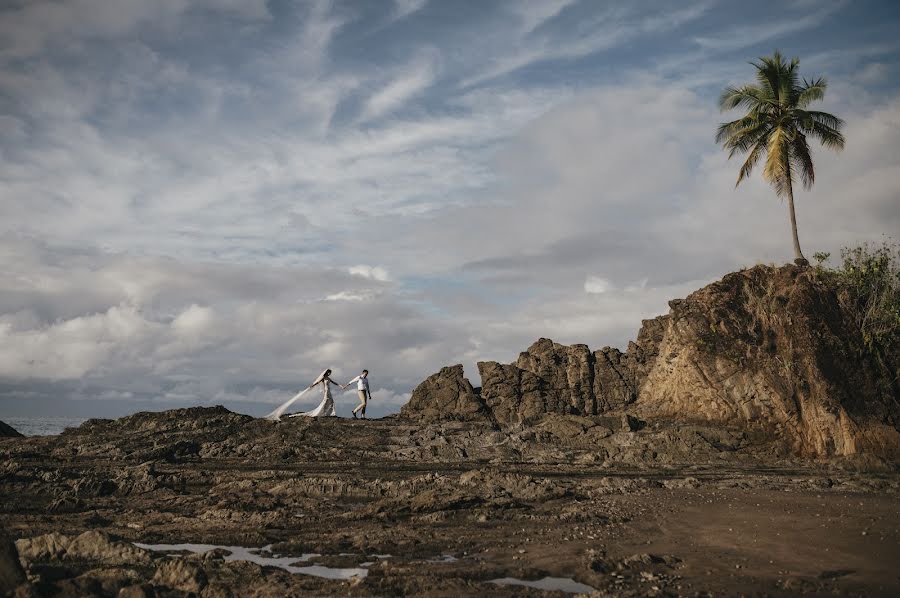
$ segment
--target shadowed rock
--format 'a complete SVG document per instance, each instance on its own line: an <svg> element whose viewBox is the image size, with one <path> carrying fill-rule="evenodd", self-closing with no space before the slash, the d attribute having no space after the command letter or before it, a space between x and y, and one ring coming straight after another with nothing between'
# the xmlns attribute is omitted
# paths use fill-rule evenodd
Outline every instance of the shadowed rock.
<svg viewBox="0 0 900 598"><path fill-rule="evenodd" d="M463 376L463 366L458 364L450 367L445 367L419 384L413 392L409 402L400 410L403 416L411 416L428 421L443 419L457 419L468 420L488 417L489 413L482 400L476 393L469 381Z"/></svg>
<svg viewBox="0 0 900 598"><path fill-rule="evenodd" d="M23 434L20 433L12 427L5 423L0 420L0 438L14 437L23 437Z"/></svg>
<svg viewBox="0 0 900 598"><path fill-rule="evenodd" d="M26 582L26 577L19 561L18 553L14 544L6 535L4 531L0 528L0 595L12 594L16 587Z"/></svg>

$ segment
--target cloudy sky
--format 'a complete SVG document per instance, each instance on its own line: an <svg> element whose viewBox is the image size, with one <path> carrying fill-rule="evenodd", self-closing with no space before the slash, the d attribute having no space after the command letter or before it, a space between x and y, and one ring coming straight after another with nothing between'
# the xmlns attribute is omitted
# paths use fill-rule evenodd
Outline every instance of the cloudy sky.
<svg viewBox="0 0 900 598"><path fill-rule="evenodd" d="M509 361L541 335L561 342L624 347L644 319L667 311L666 302L742 266L792 259L786 209L758 177L734 190L737 167L712 140L721 116L715 102L722 87L752 79L750 60L777 49L801 59L802 74L830 78L824 108L846 119L847 148L838 156L816 147L817 185L797 194L800 236L806 255L900 232L900 5L892 1L673 2L368 0L363 1L201 0L5 0L0 15L0 415L118 415L137 410L220 403L248 413L264 414L329 365L343 382L365 366L372 371L375 414L397 410L417 383L441 366L461 362L477 386L477 360ZM337 401L344 416L354 401L349 393Z"/></svg>

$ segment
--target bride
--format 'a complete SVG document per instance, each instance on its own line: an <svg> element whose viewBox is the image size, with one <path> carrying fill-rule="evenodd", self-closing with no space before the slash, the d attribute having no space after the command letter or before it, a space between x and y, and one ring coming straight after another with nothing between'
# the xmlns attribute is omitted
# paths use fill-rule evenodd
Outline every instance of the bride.
<svg viewBox="0 0 900 598"><path fill-rule="evenodd" d="M332 370L328 368L313 383L269 414L266 418L271 420L278 421L287 408L313 388L320 384L323 386L323 398L319 405L314 409L310 411L292 414L288 417L296 417L300 416L313 417L321 417L336 416L336 412L330 386L333 385L342 386L330 378Z"/></svg>

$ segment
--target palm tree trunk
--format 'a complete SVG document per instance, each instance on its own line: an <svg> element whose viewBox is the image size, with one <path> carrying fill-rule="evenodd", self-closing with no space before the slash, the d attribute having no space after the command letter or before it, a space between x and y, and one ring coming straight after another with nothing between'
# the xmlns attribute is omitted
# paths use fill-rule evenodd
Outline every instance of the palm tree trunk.
<svg viewBox="0 0 900 598"><path fill-rule="evenodd" d="M786 167L787 173L787 194L790 219L792 233L793 245L795 256L794 262L798 265L808 267L809 263L803 255L800 246L798 234L793 195L791 174L789 161Z"/></svg>

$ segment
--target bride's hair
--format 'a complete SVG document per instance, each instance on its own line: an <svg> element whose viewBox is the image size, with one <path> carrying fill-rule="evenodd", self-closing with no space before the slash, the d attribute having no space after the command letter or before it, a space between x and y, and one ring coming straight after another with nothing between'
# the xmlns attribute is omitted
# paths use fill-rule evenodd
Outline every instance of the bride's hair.
<svg viewBox="0 0 900 598"><path fill-rule="evenodd" d="M332 370L330 369L326 369L324 376L330 376L330 375L332 372Z"/></svg>

